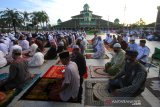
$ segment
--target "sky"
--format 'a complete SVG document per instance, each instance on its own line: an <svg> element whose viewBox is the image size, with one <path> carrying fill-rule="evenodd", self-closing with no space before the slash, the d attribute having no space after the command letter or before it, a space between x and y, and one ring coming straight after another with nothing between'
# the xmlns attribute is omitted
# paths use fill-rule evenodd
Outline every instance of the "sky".
<svg viewBox="0 0 160 107"><path fill-rule="evenodd" d="M156 21L157 14L158 10L157 11L157 6L160 6L160 0L0 0L0 11L4 10L7 8L12 9L16 9L20 11L25 11L29 12L38 11L42 11L42 10L46 11L49 16L51 25L52 24L57 24L57 20L60 19L63 21L66 21L71 19L71 16L78 15L83 9L84 4L86 4L86 2L89 6L91 11L93 11L93 15L94 14L101 16L102 16L102 19L111 21L112 23L117 17L120 21L120 23L132 24L136 22L141 18L148 24Z"/></svg>

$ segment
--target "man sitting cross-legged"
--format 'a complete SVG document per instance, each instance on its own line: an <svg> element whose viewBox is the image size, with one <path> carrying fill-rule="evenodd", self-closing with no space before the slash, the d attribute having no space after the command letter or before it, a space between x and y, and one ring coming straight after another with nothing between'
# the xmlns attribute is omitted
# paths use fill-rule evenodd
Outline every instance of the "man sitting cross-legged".
<svg viewBox="0 0 160 107"><path fill-rule="evenodd" d="M105 70L104 71L109 74L113 76L117 74L120 70L123 64L124 64L125 56L125 51L121 49L121 45L119 43L115 43L113 47L115 54L112 58L111 61L105 64Z"/></svg>
<svg viewBox="0 0 160 107"><path fill-rule="evenodd" d="M21 57L22 50L20 49L14 49L12 52L12 58L14 59L12 63L10 64L9 73L9 77L4 81L2 82L1 80L0 89L0 90L4 91L16 88L17 89L22 89L25 82L26 82L31 78L34 76L30 74L28 70L28 64L26 60L22 58Z"/></svg>
<svg viewBox="0 0 160 107"><path fill-rule="evenodd" d="M147 77L147 73L144 66L137 61L136 58L138 54L138 52L136 51L126 51L126 60L122 70L121 71L121 72L112 79L109 80L109 85L108 90L113 96L120 97L134 97L139 95L144 91L146 78Z"/></svg>

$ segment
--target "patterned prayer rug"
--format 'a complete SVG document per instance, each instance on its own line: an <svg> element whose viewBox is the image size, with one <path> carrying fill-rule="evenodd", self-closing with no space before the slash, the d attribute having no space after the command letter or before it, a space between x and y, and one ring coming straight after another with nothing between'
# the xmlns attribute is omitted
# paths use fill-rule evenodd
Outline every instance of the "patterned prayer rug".
<svg viewBox="0 0 160 107"><path fill-rule="evenodd" d="M62 79L46 78L39 78L24 94L20 99L23 100L29 100L44 101L52 101L49 99L49 95L50 89L52 87L50 87L52 83L52 86L54 86L54 89L60 89L62 83Z"/></svg>
<svg viewBox="0 0 160 107"><path fill-rule="evenodd" d="M84 51L86 52L84 53L94 53L93 49L88 49Z"/></svg>
<svg viewBox="0 0 160 107"><path fill-rule="evenodd" d="M156 77L152 78L148 78L146 82L146 88L149 89L150 92L154 95L160 100L160 78L159 77Z"/></svg>
<svg viewBox="0 0 160 107"><path fill-rule="evenodd" d="M51 66L48 70L43 76L43 78L63 78L64 77L64 73L62 73L62 69L63 71L65 67L63 66L53 66L55 65Z"/></svg>
<svg viewBox="0 0 160 107"><path fill-rule="evenodd" d="M121 97L122 98L117 97L114 97L110 94L109 94L107 90L108 80L89 80L84 82L85 89L84 90L84 106L107 106L128 107L134 106L139 107L137 106L144 107L151 107L151 105L141 96L139 96L135 98L127 98Z"/></svg>
<svg viewBox="0 0 160 107"><path fill-rule="evenodd" d="M57 91L55 94L54 91L55 90L60 90L63 80L64 79L54 78L39 78L24 94L20 99L21 100L25 100L40 101L49 101L64 102L62 101L61 101L59 97L56 95L58 95ZM67 102L76 103L80 103L80 101L69 101ZM49 96L53 97L53 98L52 100Z"/></svg>
<svg viewBox="0 0 160 107"><path fill-rule="evenodd" d="M0 107L6 107L12 100L12 99L22 91L26 89L28 86L34 82L39 78L40 74L35 74L34 78L31 79L24 84L22 90L14 89L15 90L10 90L5 92L6 96L5 101L4 99L1 103L0 101ZM7 79L8 75L9 74L4 73L6 74L0 74L1 81L2 80L1 76L3 75L3 77L4 75L3 80L6 79Z"/></svg>
<svg viewBox="0 0 160 107"><path fill-rule="evenodd" d="M86 54L85 57L86 55L86 59L96 59L91 56L94 54ZM98 59L108 59L110 58L106 55L105 55L101 58Z"/></svg>
<svg viewBox="0 0 160 107"><path fill-rule="evenodd" d="M72 52L73 49L69 47L68 46L67 51Z"/></svg>
<svg viewBox="0 0 160 107"><path fill-rule="evenodd" d="M104 72L104 67L102 66L90 66L89 69L90 67L90 72L91 78L108 78L113 77L111 76L107 73Z"/></svg>

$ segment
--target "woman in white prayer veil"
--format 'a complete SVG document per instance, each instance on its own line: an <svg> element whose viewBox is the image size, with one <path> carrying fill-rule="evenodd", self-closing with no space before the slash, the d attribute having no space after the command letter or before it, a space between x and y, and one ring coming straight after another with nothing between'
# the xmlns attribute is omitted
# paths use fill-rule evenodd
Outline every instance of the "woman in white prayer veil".
<svg viewBox="0 0 160 107"><path fill-rule="evenodd" d="M44 62L44 55L41 53L39 48L37 48L37 51L29 61L28 64L30 67L36 67L41 66Z"/></svg>
<svg viewBox="0 0 160 107"><path fill-rule="evenodd" d="M96 48L97 52L96 50L96 53L95 53L91 56L96 59L98 59L103 58L105 54L105 50L101 37L99 35L98 40L98 42L95 48Z"/></svg>

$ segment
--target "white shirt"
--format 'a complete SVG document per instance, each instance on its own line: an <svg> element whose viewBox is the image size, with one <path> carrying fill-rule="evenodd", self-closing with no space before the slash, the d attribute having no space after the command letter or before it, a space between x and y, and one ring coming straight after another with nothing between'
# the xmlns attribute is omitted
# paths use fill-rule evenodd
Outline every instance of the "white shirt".
<svg viewBox="0 0 160 107"><path fill-rule="evenodd" d="M5 55L1 50L0 52L0 68L6 65L7 63L7 59L6 61Z"/></svg>
<svg viewBox="0 0 160 107"><path fill-rule="evenodd" d="M19 44L22 48L22 50L28 50L29 48L29 42L26 40L22 40Z"/></svg>
<svg viewBox="0 0 160 107"><path fill-rule="evenodd" d="M134 43L134 44L129 43L131 44L128 44L128 46L129 50L134 51L138 51L138 44Z"/></svg>
<svg viewBox="0 0 160 107"><path fill-rule="evenodd" d="M78 68L76 64L77 63L75 63L71 61L70 61L68 65L66 65L64 76L64 81L63 79L62 88L65 83L69 84L69 87L64 90L60 93L60 96L61 100L66 101L68 101L72 96L72 98L76 98L78 95L80 83L80 80Z"/></svg>
<svg viewBox="0 0 160 107"><path fill-rule="evenodd" d="M128 36L124 36L126 37L123 37L123 39L127 44L128 42Z"/></svg>
<svg viewBox="0 0 160 107"><path fill-rule="evenodd" d="M109 42L109 45L112 41L112 37L109 37L107 41L108 44Z"/></svg>
<svg viewBox="0 0 160 107"><path fill-rule="evenodd" d="M49 41L52 41L53 40L53 36L51 35L49 35L48 38Z"/></svg>
<svg viewBox="0 0 160 107"><path fill-rule="evenodd" d="M144 62L147 62L148 61L148 57L150 52L150 50L146 45L145 47L139 46L138 49L138 54L137 59L139 60L140 59L140 60ZM146 55L146 57L142 58L141 60L140 58L142 57L143 56Z"/></svg>
<svg viewBox="0 0 160 107"><path fill-rule="evenodd" d="M107 42L109 38L107 34L105 40Z"/></svg>
<svg viewBox="0 0 160 107"><path fill-rule="evenodd" d="M0 51L2 51L6 57L7 53L8 55L8 48L6 44L2 43L0 43Z"/></svg>
<svg viewBox="0 0 160 107"><path fill-rule="evenodd" d="M85 38L82 40L82 44L84 47L85 50L87 48L87 44L88 44L86 39Z"/></svg>
<svg viewBox="0 0 160 107"><path fill-rule="evenodd" d="M38 53L35 53L28 63L30 67L31 66L41 66L44 62L44 55L40 52L36 52Z"/></svg>
<svg viewBox="0 0 160 107"><path fill-rule="evenodd" d="M9 37L8 40L6 37L5 39L7 40L4 40L4 44L6 44L8 49L9 49L10 41Z"/></svg>

